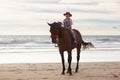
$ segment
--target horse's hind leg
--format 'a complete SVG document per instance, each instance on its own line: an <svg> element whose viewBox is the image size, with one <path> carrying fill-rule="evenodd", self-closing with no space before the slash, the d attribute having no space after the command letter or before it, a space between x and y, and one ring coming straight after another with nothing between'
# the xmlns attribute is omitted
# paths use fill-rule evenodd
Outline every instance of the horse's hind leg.
<svg viewBox="0 0 120 80"><path fill-rule="evenodd" d="M61 74L64 75L65 73L65 64L64 57L64 53L62 52L60 52L61 57L62 61L62 65L63 69Z"/></svg>
<svg viewBox="0 0 120 80"><path fill-rule="evenodd" d="M78 46L77 51L77 63L75 72L77 73L79 68L79 64L80 56L80 48Z"/></svg>

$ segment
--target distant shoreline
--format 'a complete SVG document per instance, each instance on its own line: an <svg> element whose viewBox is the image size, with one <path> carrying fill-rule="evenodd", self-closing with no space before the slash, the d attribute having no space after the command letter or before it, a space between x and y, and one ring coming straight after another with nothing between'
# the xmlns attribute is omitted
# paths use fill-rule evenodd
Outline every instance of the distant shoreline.
<svg viewBox="0 0 120 80"><path fill-rule="evenodd" d="M47 35L0 35L0 37L3 36L50 36L51 34ZM84 36L120 36L120 35L81 35Z"/></svg>

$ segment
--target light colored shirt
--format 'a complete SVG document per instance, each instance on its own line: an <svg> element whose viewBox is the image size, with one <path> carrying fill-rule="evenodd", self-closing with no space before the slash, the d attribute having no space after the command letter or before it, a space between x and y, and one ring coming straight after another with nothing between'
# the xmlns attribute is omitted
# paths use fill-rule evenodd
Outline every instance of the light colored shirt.
<svg viewBox="0 0 120 80"><path fill-rule="evenodd" d="M63 22L64 28L68 29L72 29L71 28L73 24L72 20L70 19L72 18L67 18L69 19L64 19Z"/></svg>

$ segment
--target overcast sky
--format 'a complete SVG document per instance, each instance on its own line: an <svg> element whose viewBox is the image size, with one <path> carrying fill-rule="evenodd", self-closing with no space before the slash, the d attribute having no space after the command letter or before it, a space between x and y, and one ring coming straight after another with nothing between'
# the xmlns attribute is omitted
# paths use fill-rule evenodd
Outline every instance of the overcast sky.
<svg viewBox="0 0 120 80"><path fill-rule="evenodd" d="M79 30L83 35L120 35L120 0L0 0L0 35L49 35L49 27L46 22L50 22L51 23L55 21L62 21L64 18L63 13L67 12L65 11L69 11L72 13L73 17L72 17L74 25L72 27Z"/></svg>

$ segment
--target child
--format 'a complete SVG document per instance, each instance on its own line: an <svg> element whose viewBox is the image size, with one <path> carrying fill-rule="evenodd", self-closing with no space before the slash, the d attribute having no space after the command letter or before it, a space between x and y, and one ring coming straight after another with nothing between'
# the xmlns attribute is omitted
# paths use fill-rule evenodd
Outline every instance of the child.
<svg viewBox="0 0 120 80"><path fill-rule="evenodd" d="M64 28L68 29L72 32L74 39L75 44L76 43L76 39L74 31L73 32L72 27L73 23L71 18L69 18L73 16L72 15L70 12L65 12L67 13L62 14L66 17L63 21Z"/></svg>
<svg viewBox="0 0 120 80"><path fill-rule="evenodd" d="M73 23L71 18L69 18L73 16L72 15L70 12L65 12L67 13L64 13L65 18L66 17L63 21L64 28L69 29L71 29Z"/></svg>

